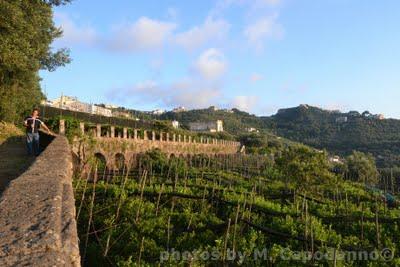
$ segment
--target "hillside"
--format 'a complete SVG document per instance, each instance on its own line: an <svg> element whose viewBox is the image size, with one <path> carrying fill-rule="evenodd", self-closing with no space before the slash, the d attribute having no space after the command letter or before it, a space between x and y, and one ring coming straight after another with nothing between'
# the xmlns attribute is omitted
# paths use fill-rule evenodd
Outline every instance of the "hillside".
<svg viewBox="0 0 400 267"><path fill-rule="evenodd" d="M367 113L363 115L354 112L348 113L333 112L310 106L303 105L295 108L285 109L280 110L276 115L262 118L266 127L278 135L283 136L292 140L298 141L317 148L326 149L332 152L343 156L349 154L354 150L371 153L376 157L379 167L390 167L396 165L400 165L400 120L388 119L380 120L373 117ZM347 121L342 120L347 117Z"/></svg>
<svg viewBox="0 0 400 267"><path fill-rule="evenodd" d="M193 110L182 112L167 112L161 115L150 115L144 112L122 109L144 118L139 121L128 119L103 117L95 115L88 115L84 113L66 111L62 111L63 116L68 116L95 123L115 124L121 126L137 128L152 128L172 131L171 123L167 121L178 120L183 130L188 129L188 123L193 122L223 120L226 134L218 136L229 139L236 138L242 141L249 135L257 135L248 133L249 127L259 130L261 137L275 143L279 137L298 142L320 149L326 149L332 153L347 157L354 150L371 153L376 159L379 167L386 168L400 166L400 120L390 119L381 120L368 113L362 114L356 112L342 113L338 111L330 111L306 105L302 105L293 108L282 109L276 114L272 116L259 117L237 109L227 110L217 110L213 108ZM46 117L56 117L60 114L60 110L46 107Z"/></svg>
<svg viewBox="0 0 400 267"><path fill-rule="evenodd" d="M214 110L213 108L203 109L191 110L184 112L167 112L159 116L160 119L167 120L176 120L180 122L184 127L190 122L208 121L223 120L224 124L224 130L236 135L242 133L245 129L250 127L259 128L259 129L263 127L263 121L258 117L254 115L241 111L237 109L233 109L229 111L225 110Z"/></svg>
<svg viewBox="0 0 400 267"><path fill-rule="evenodd" d="M343 156L347 156L354 150L372 153L375 157L380 167L387 167L400 166L400 120L390 119L385 119L381 120L368 113L362 114L356 112L342 113L338 111L330 111L319 108L306 105L301 105L298 107L282 109L275 115L266 117L259 117L234 109L230 112L222 110L205 109L176 113L172 112L168 112L160 116L160 119L173 120L178 120L184 125L190 122L201 121L210 121L220 119L224 121L224 129L230 133L236 135L240 135L246 133L248 128L252 127L258 129L262 134L277 135L291 140L309 145L319 149L326 149L331 152Z"/></svg>
<svg viewBox="0 0 400 267"><path fill-rule="evenodd" d="M12 124L3 122L0 122L0 193L5 189L10 181L18 176L27 169L32 162L33 161L32 157L27 156L25 148L24 133L23 131Z"/></svg>

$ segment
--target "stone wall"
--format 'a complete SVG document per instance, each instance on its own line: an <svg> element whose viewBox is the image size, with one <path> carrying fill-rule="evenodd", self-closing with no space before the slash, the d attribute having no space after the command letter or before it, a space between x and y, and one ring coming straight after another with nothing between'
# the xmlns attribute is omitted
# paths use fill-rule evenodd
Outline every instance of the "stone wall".
<svg viewBox="0 0 400 267"><path fill-rule="evenodd" d="M0 200L0 266L80 266L80 260L75 213L75 207L72 184L72 161L70 148L66 137L58 136L49 144L44 152L39 156L28 170L10 183L9 187L5 190Z"/></svg>
<svg viewBox="0 0 400 267"><path fill-rule="evenodd" d="M93 155L100 154L104 156L108 168L113 169L115 164L117 155L122 155L127 165L136 154L140 154L153 149L159 149L168 155L183 156L197 155L202 154L210 156L235 154L241 152L241 146L240 142L217 139L204 136L183 135L159 131L155 131L121 128L117 131L116 126L104 126L97 123L96 128L86 129L85 124L80 124L81 137L90 136L93 138L76 138L73 142L72 148L77 161L84 162ZM65 124L63 120L60 120L60 134L65 134Z"/></svg>

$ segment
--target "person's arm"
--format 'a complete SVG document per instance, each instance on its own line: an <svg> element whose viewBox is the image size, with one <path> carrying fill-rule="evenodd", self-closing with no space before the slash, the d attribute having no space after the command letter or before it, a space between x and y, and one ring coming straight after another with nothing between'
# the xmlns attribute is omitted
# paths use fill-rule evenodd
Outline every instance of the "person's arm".
<svg viewBox="0 0 400 267"><path fill-rule="evenodd" d="M24 126L27 127L28 127L28 118L25 118L24 121Z"/></svg>
<svg viewBox="0 0 400 267"><path fill-rule="evenodd" d="M47 124L46 126L44 122L41 122L41 127L42 127L46 130L48 134L52 135L56 135L47 127Z"/></svg>

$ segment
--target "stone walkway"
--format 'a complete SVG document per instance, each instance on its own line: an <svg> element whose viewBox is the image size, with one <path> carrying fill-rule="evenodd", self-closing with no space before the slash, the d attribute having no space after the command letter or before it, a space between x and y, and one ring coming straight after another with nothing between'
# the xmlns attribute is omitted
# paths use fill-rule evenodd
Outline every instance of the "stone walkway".
<svg viewBox="0 0 400 267"><path fill-rule="evenodd" d="M0 195L7 186L11 180L17 177L21 174L31 165L35 158L27 156L25 148L24 137L22 136L17 136L9 138L0 144Z"/></svg>

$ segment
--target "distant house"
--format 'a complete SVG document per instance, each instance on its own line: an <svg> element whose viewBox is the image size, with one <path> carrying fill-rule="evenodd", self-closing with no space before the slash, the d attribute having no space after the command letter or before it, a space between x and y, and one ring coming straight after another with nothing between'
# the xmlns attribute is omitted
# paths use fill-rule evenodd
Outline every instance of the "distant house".
<svg viewBox="0 0 400 267"><path fill-rule="evenodd" d="M62 96L53 100L52 101L53 105L51 106L56 107L62 109L76 111L88 113L91 113L91 105L87 103L81 102L79 101L77 97L75 97L60 95Z"/></svg>
<svg viewBox="0 0 400 267"><path fill-rule="evenodd" d="M104 104L105 108L113 109L117 109L118 107L116 105L110 104L105 104L105 106Z"/></svg>
<svg viewBox="0 0 400 267"><path fill-rule="evenodd" d="M161 115L165 113L165 110L161 109L155 109L157 110L153 110L151 113L151 114L156 115Z"/></svg>
<svg viewBox="0 0 400 267"><path fill-rule="evenodd" d="M368 118L372 116L372 114L368 111L364 111L362 114L363 117Z"/></svg>
<svg viewBox="0 0 400 267"><path fill-rule="evenodd" d="M330 157L329 158L329 162L334 163L342 164L345 162L338 156L332 156Z"/></svg>
<svg viewBox="0 0 400 267"><path fill-rule="evenodd" d="M91 104L86 103L79 101L77 97L66 96L62 95L62 96L52 101L52 106L55 107L62 109L75 111L93 114L105 116L110 117L112 116L112 110L107 108Z"/></svg>
<svg viewBox="0 0 400 267"><path fill-rule="evenodd" d="M172 120L172 126L174 129L178 129L179 127L179 121L174 120L173 122Z"/></svg>
<svg viewBox="0 0 400 267"><path fill-rule="evenodd" d="M249 132L254 132L258 133L260 131L258 129L251 127L246 129L248 133Z"/></svg>
<svg viewBox="0 0 400 267"><path fill-rule="evenodd" d="M357 111L350 111L348 114L349 116L354 117L359 117L362 115Z"/></svg>
<svg viewBox="0 0 400 267"><path fill-rule="evenodd" d="M384 120L385 118L386 117L382 114L377 114L373 116L375 119L380 120Z"/></svg>
<svg viewBox="0 0 400 267"><path fill-rule="evenodd" d="M362 116L366 118L373 119L381 120L385 119L384 115L382 114L371 114L370 112L366 111L362 113Z"/></svg>
<svg viewBox="0 0 400 267"><path fill-rule="evenodd" d="M182 106L180 106L178 107L173 109L172 112L178 113L181 112L185 112L186 110L186 108Z"/></svg>
<svg viewBox="0 0 400 267"><path fill-rule="evenodd" d="M189 128L191 131L204 132L208 131L209 132L223 132L223 122L222 120L218 120L214 122L197 122L189 123Z"/></svg>
<svg viewBox="0 0 400 267"><path fill-rule="evenodd" d="M342 116L344 117L340 117L336 118L336 123L347 123L348 121L348 117L346 116Z"/></svg>
<svg viewBox="0 0 400 267"><path fill-rule="evenodd" d="M108 117L112 117L112 110L107 108L95 105L91 105L91 112L89 113L94 114Z"/></svg>
<svg viewBox="0 0 400 267"><path fill-rule="evenodd" d="M117 111L113 111L112 114L115 117L127 118L131 118L132 117L130 113L129 112L125 112L116 110Z"/></svg>
<svg viewBox="0 0 400 267"><path fill-rule="evenodd" d="M41 103L41 105L49 106L53 106L53 102L49 100L42 100Z"/></svg>

